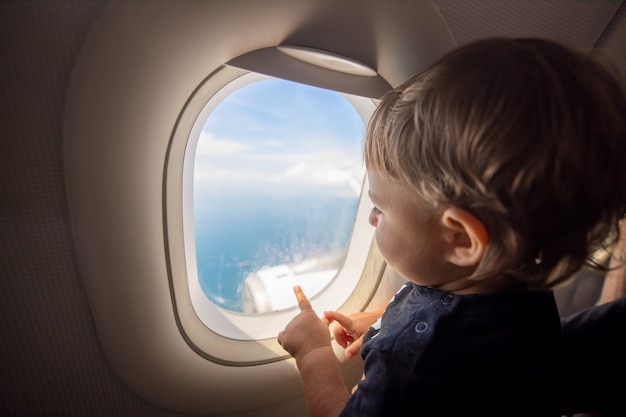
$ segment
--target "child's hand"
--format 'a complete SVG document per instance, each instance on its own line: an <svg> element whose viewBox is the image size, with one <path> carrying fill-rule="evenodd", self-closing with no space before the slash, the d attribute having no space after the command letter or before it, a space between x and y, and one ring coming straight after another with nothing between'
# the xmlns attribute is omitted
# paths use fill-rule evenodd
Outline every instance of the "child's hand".
<svg viewBox="0 0 626 417"><path fill-rule="evenodd" d="M383 310L372 312L361 312L352 314L348 316L335 311L330 311L324 312L324 317L329 324L331 332L336 341L345 349L345 356L349 359L359 354L360 349L362 344L363 336L371 326L382 314Z"/></svg>
<svg viewBox="0 0 626 417"><path fill-rule="evenodd" d="M298 362L313 350L324 347L330 347L330 335L327 324L315 314L310 303L299 286L295 286L294 290L301 312L290 321L282 332L278 333L278 343Z"/></svg>

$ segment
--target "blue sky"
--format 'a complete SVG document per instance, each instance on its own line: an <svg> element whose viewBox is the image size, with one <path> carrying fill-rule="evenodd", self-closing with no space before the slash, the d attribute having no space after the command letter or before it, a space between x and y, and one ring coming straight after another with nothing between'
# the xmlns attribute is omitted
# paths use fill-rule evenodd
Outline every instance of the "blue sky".
<svg viewBox="0 0 626 417"><path fill-rule="evenodd" d="M239 190L271 191L275 193L327 193L335 195L357 196L360 191L364 173L361 148L364 129L362 120L352 105L338 93L278 79L270 79L249 84L234 92L221 102L209 116L200 136L196 153L194 180L196 196Z"/></svg>

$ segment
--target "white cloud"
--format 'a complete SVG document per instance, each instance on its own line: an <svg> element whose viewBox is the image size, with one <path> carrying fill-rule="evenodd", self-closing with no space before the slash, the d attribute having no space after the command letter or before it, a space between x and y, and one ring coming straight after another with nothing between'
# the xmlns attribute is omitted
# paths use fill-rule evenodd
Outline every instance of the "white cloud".
<svg viewBox="0 0 626 417"><path fill-rule="evenodd" d="M304 154L259 154L248 152L244 155L226 155L212 160L196 161L195 172L195 182L197 186L211 185L230 186L234 188L246 187L271 187L275 190L283 189L288 190L313 188L320 189L326 189L330 192L358 195L361 191L364 169L361 159L351 158L343 152L319 152Z"/></svg>
<svg viewBox="0 0 626 417"><path fill-rule="evenodd" d="M294 177L295 176L300 176L304 173L306 176L306 171L309 165L306 161L301 161L292 166L286 171L282 177L285 179L289 180L289 179Z"/></svg>
<svg viewBox="0 0 626 417"><path fill-rule="evenodd" d="M238 154L245 151L249 150L250 146L243 143L228 139L216 139L211 133L203 131L200 135L196 151L196 159L200 158L230 155Z"/></svg>

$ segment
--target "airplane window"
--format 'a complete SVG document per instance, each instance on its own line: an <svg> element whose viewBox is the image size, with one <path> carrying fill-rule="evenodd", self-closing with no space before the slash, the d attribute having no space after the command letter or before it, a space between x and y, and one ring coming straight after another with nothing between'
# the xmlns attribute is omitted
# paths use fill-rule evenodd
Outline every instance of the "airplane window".
<svg viewBox="0 0 626 417"><path fill-rule="evenodd" d="M273 312L291 308L296 305L292 289L298 283L310 298L323 291L343 267L351 238L364 181L361 145L366 121L354 105L360 102L373 108L372 100L279 79L261 77L232 91L213 106L198 134L193 173L193 212L197 276L203 293L214 304L229 311L248 314Z"/></svg>

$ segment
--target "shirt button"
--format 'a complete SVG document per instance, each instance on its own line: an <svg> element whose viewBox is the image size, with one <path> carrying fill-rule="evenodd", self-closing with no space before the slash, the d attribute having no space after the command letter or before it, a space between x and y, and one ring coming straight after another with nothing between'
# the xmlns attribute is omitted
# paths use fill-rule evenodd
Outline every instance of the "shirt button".
<svg viewBox="0 0 626 417"><path fill-rule="evenodd" d="M415 325L415 330L417 333L421 333L426 331L428 328L428 323L424 322L420 322Z"/></svg>
<svg viewBox="0 0 626 417"><path fill-rule="evenodd" d="M447 305L453 302L454 296L451 294L446 294L442 296L441 296L440 300L442 304Z"/></svg>

